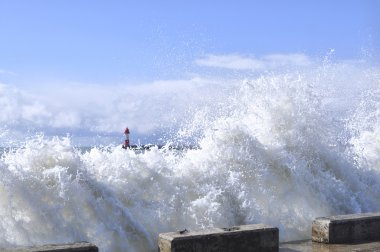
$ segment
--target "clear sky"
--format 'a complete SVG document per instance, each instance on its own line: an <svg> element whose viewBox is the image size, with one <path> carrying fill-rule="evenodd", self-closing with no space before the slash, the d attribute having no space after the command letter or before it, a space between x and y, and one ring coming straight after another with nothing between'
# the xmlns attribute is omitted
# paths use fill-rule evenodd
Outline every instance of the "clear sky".
<svg viewBox="0 0 380 252"><path fill-rule="evenodd" d="M340 60L365 59L380 63L380 0L271 0L253 1L243 0L178 1L170 0L155 1L87 0L0 0L0 107L0 133L0 142L24 131L42 130L50 133L80 132L77 134L120 133L125 124L142 134L150 134L163 125L170 125L187 111L186 105L195 101L204 104L209 93L215 93L216 81L204 79L204 73L208 71L239 71L258 72L286 66L310 66L315 58L322 58L334 48L334 58ZM175 109L170 118L167 112L168 108Z"/></svg>
<svg viewBox="0 0 380 252"><path fill-rule="evenodd" d="M312 0L308 1L294 0L245 1L239 0L213 1L168 1L68 0L0 0L0 25L1 29L0 52L0 81L5 82L32 84L33 82L55 80L106 83L124 82L132 80L144 80L174 78L191 68L195 59L207 54L229 54L233 53L259 56L274 53L304 53L310 55L321 55L333 48L338 58L354 58L360 56L363 50L378 53L380 45L380 0Z"/></svg>

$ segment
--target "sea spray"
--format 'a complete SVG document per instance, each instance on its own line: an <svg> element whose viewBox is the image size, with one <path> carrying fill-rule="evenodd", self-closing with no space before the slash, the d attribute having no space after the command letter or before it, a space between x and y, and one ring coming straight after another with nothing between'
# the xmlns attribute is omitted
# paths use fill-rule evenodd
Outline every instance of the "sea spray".
<svg viewBox="0 0 380 252"><path fill-rule="evenodd" d="M231 80L226 80L223 100L215 98L215 103L203 103L191 110L190 117L180 123L181 127L169 140L173 143L195 139L196 149L176 150L152 148L148 151L123 150L121 146L91 147L84 151L73 146L70 138L32 136L19 147L4 150L0 163L0 247L86 240L99 246L102 251L157 251L157 233L185 229L196 229L213 226L220 227L252 223L264 223L279 227L281 241L309 238L312 218L320 216L380 210L379 137L379 70L361 65L349 64L326 65L319 67L282 73L272 73L256 77Z"/></svg>
<svg viewBox="0 0 380 252"><path fill-rule="evenodd" d="M353 117L349 120L348 127L353 136L350 140L352 154L361 167L380 171L380 99L380 83L378 88L364 93L360 104L356 110Z"/></svg>

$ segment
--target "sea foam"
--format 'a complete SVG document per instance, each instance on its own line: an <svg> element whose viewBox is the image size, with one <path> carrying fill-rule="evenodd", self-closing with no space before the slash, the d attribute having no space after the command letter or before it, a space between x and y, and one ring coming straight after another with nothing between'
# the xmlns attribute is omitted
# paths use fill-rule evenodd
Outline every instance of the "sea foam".
<svg viewBox="0 0 380 252"><path fill-rule="evenodd" d="M123 150L121 146L91 147L84 151L73 146L70 138L32 136L19 147L5 150L0 160L0 247L36 244L70 242L84 240L97 244L102 251L157 251L157 235L161 232L209 227L226 227L239 224L264 223L279 227L281 241L310 238L311 221L317 216L375 211L380 211L380 85L379 72L376 68L343 64L318 67L314 69L234 79L236 84L229 86L223 102L209 103L198 106L167 141L173 143L190 139L197 148L178 151L167 148L152 148L148 151Z"/></svg>

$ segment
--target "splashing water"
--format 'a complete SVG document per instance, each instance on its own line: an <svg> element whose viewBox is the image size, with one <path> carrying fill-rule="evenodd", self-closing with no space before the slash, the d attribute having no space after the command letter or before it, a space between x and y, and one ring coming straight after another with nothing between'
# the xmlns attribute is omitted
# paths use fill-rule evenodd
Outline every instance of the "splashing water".
<svg viewBox="0 0 380 252"><path fill-rule="evenodd" d="M192 134L198 136L198 149L176 151L155 148L142 153L122 149L118 146L96 147L81 152L72 145L69 138L46 138L42 136L32 137L21 147L4 151L0 163L0 247L35 244L67 242L86 240L98 245L102 251L156 251L157 234L161 232L216 226L221 227L252 223L264 223L279 227L281 240L309 238L311 221L317 216L373 211L380 210L380 86L379 71L372 68L359 68L354 71L349 66L333 66L328 69L264 76L240 81L239 85L234 86L223 104L213 104L198 108L192 118L179 129L173 141ZM357 83L364 84L358 88Z"/></svg>

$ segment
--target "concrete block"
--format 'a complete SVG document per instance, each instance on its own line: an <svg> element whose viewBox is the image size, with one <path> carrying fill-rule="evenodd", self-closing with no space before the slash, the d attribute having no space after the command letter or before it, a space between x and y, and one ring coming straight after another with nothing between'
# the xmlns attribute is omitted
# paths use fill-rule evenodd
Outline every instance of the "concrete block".
<svg viewBox="0 0 380 252"><path fill-rule="evenodd" d="M375 241L380 241L380 211L375 213L354 214L346 215L342 215L327 217L323 217L315 219L312 224L312 241L323 243L336 244L342 244L357 243Z"/></svg>
<svg viewBox="0 0 380 252"><path fill-rule="evenodd" d="M244 252L252 251L263 252L277 252L279 248L279 232L278 228L272 227L262 224L256 224L252 225L245 225L228 228L216 228L194 231L183 231L160 234L158 242L159 247L159 251L164 252L237 252L235 251Z"/></svg>
<svg viewBox="0 0 380 252"><path fill-rule="evenodd" d="M0 247L0 251L5 252L98 252L98 247L94 245L87 242L76 242L78 243L66 244L55 244L38 246L26 247L13 248L1 249Z"/></svg>

